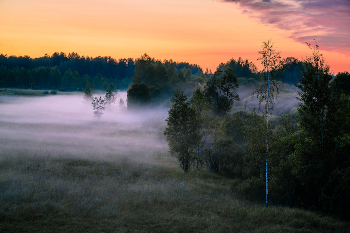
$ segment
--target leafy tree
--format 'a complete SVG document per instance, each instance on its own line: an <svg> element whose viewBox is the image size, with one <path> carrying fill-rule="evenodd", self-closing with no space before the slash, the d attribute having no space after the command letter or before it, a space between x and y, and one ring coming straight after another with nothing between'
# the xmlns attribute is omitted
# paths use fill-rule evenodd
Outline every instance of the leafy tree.
<svg viewBox="0 0 350 233"><path fill-rule="evenodd" d="M239 95L238 97L237 90L238 86L237 79L232 70L230 68L223 71L218 69L214 74L211 80L208 81L205 87L204 92L207 99L213 108L214 112L220 115L224 115L225 113L229 112L232 107L235 100L239 100Z"/></svg>
<svg viewBox="0 0 350 233"><path fill-rule="evenodd" d="M131 87L127 92L127 105L128 109L134 109L149 105L151 102L152 98L150 94L148 86L144 83L133 83Z"/></svg>
<svg viewBox="0 0 350 233"><path fill-rule="evenodd" d="M349 101L344 95L332 94L332 88L331 81L333 77L329 72L330 68L326 64L318 49L318 44L313 48L308 44L312 51L312 56L306 59L302 71L302 77L299 84L295 85L300 89L299 93L301 102L298 109L298 115L299 123L304 132L304 140L296 145L296 161L298 161L296 169L296 173L299 179L302 184L299 189L304 200L310 206L321 208L321 203L322 195L326 180L337 165L341 167L345 160L338 160L342 157L339 153L339 149L348 143L344 143L344 140L347 136L350 129L349 118L350 110L348 105Z"/></svg>
<svg viewBox="0 0 350 233"><path fill-rule="evenodd" d="M95 97L92 102L92 104L94 112L94 117L96 117L96 118L100 119L103 114L103 112L105 109L105 98L104 100L101 96L99 97Z"/></svg>
<svg viewBox="0 0 350 233"><path fill-rule="evenodd" d="M166 119L167 125L164 134L168 142L169 150L173 156L177 157L184 172L188 171L191 164L193 158L194 150L198 142L201 138L198 132L198 127L199 127L197 114L195 110L191 105L184 93L180 91L176 91L173 98L171 99L172 105L168 112L170 116Z"/></svg>

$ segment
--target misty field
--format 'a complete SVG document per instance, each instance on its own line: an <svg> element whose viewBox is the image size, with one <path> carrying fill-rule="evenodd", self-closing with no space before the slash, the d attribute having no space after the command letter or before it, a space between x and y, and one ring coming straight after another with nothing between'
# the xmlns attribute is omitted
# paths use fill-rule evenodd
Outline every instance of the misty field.
<svg viewBox="0 0 350 233"><path fill-rule="evenodd" d="M250 203L234 196L231 190L234 181L211 173L204 168L198 173L191 172L183 174L175 158L170 156L163 133L166 123L167 109L131 112L116 104L106 111L100 120L94 118L91 105L80 94L37 96L25 97L0 93L0 232L346 232L350 230L349 224L332 218L301 210L278 207L265 208L261 205ZM121 98L126 99L126 93L120 93L117 97L117 104Z"/></svg>

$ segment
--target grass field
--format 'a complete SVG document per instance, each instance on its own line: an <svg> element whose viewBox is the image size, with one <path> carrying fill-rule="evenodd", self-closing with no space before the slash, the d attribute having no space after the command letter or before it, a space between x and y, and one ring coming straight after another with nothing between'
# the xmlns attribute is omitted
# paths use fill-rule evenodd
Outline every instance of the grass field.
<svg viewBox="0 0 350 233"><path fill-rule="evenodd" d="M157 113L134 113L142 117L132 116L120 110L105 114L100 121L92 118L91 109L83 104L80 96L66 98L56 97L35 97L23 100L3 98L0 104L0 132L0 232L350 232L350 224L329 217L302 210L271 206L267 208L262 205L250 203L234 196L231 190L234 181L220 177L203 169L198 173L183 174L176 160L168 154L166 144L161 135L164 119ZM57 106L65 106L69 103L76 107L65 110L57 110ZM45 105L48 100L51 104Z"/></svg>

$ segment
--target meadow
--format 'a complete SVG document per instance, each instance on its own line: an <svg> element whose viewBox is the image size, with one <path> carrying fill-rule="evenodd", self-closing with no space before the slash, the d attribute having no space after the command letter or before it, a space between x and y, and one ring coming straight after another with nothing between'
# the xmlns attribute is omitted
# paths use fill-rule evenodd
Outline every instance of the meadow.
<svg viewBox="0 0 350 233"><path fill-rule="evenodd" d="M91 103L84 101L83 94L49 95L42 95L38 92L28 95L0 92L0 232L350 232L350 224L327 216L303 210L274 206L265 207L260 203L252 203L234 195L232 188L235 180L224 178L202 168L198 173L191 171L185 175L179 167L178 162L168 152L167 144L163 134L168 109L146 111L130 112L116 104L106 111L100 120L94 118ZM126 99L126 93L122 92L117 97L117 104L120 98Z"/></svg>

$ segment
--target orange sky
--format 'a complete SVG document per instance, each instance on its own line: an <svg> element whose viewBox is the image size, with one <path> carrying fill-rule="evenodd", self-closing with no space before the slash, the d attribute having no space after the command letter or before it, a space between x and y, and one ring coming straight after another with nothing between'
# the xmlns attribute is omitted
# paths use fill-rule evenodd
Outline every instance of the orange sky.
<svg viewBox="0 0 350 233"><path fill-rule="evenodd" d="M272 24L262 24L260 19L247 13L243 15L244 8L235 3L210 0L180 0L174 1L160 0L33 0L0 0L0 53L9 55L38 57L56 52L76 52L80 55L91 56L110 56L117 59L122 58L137 58L146 53L157 59L170 59L198 64L204 69L208 68L214 71L221 62L225 62L232 58L236 59L240 57L248 59L258 65L258 52L261 48L262 42L271 39L283 57L293 56L300 59L310 55L310 51L306 45L291 38L291 31L281 29ZM333 72L350 71L350 57L349 53L330 52L322 51Z"/></svg>

